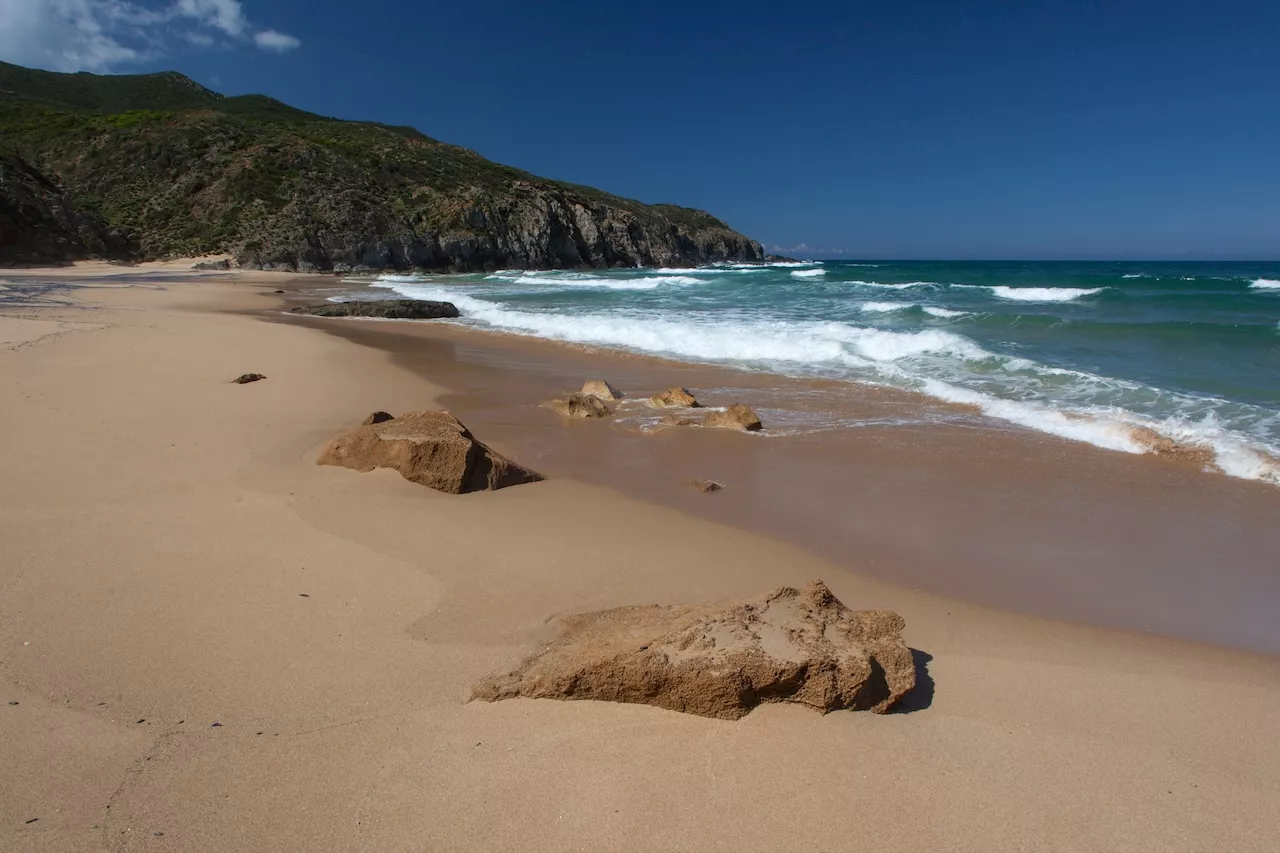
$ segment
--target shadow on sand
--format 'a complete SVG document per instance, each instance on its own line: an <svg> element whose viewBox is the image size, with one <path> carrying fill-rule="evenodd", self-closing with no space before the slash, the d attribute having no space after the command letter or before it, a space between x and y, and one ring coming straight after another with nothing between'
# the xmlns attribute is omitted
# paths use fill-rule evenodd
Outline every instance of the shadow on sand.
<svg viewBox="0 0 1280 853"><path fill-rule="evenodd" d="M928 664L934 658L926 652L916 649L911 649L912 656L916 671L916 685L904 695L892 709L892 713L911 713L929 708L933 701L935 689L935 683L928 670Z"/></svg>

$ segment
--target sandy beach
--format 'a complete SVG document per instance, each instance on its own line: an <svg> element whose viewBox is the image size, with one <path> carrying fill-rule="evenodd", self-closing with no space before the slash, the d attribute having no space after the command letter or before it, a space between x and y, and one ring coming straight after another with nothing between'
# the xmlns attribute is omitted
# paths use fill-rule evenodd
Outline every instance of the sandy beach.
<svg viewBox="0 0 1280 853"><path fill-rule="evenodd" d="M723 388L720 374L408 324L282 319L276 292L306 285L294 277L83 265L71 270L12 272L7 281L64 276L82 286L0 304L0 757L0 848L8 850L969 850L1274 850L1280 841L1280 745L1270 733L1280 706L1280 673L1273 634L1275 489L1156 460L1091 451L1037 437L998 449L957 428L905 463L921 436L833 447L705 433L671 436L557 421L535 403L602 369L621 387L658 383ZM744 597L821 577L849 607L898 610L921 665L920 684L897 714L817 713L792 705L765 706L734 723L641 706L537 700L467 702L475 681L514 664L552 636L554 617L607 607ZM433 492L382 469L368 474L313 464L323 444L376 409L399 412L448 406L492 447L549 476L545 482L459 497ZM816 499L852 476L867 484L857 501L838 508ZM758 496L791 480L818 484L786 492L791 514ZM725 480L722 494L696 495L685 485L695 475ZM961 535L982 541L950 565L938 558ZM242 387L229 380L251 370L268 378ZM975 589L967 579L980 561L989 569ZM910 528L889 524L914 507ZM829 534L834 512L852 522Z"/></svg>

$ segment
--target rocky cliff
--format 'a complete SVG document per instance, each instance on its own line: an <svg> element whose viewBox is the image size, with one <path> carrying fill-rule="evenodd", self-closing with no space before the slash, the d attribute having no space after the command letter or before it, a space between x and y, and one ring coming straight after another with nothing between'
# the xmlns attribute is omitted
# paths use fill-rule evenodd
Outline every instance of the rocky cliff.
<svg viewBox="0 0 1280 853"><path fill-rule="evenodd" d="M222 97L177 74L110 76L41 72L0 63L0 152L5 153L5 182L0 185L0 212L18 208L29 213L4 220L8 241L0 245L0 263L75 257L154 258L230 253L241 266L308 271L411 269L470 271L509 267L536 268L685 265L722 261L763 261L762 247L704 212L671 205L649 205L589 188L548 180L492 162L471 151L428 138L414 129L332 119L300 111L264 96ZM47 214L30 215L36 197Z"/></svg>
<svg viewBox="0 0 1280 853"><path fill-rule="evenodd" d="M86 257L106 257L125 258L130 255L128 241L107 227L101 218L81 208L66 196L58 183L17 156L0 154L0 258L12 263L58 263Z"/></svg>

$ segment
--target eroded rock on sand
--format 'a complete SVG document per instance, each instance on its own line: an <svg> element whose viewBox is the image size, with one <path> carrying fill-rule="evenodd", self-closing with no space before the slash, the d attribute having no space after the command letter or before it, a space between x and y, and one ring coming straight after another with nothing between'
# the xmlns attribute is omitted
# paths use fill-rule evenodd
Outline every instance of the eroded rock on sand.
<svg viewBox="0 0 1280 853"><path fill-rule="evenodd" d="M342 466L365 472L378 468L390 468L398 471L408 480L451 494L494 489L542 480L541 476L501 456L474 438L464 425L447 411L409 412L391 420L364 424L336 437L319 456L317 464Z"/></svg>
<svg viewBox="0 0 1280 853"><path fill-rule="evenodd" d="M341 302L327 302L315 305L292 308L291 313L325 317L364 317L388 319L448 319L460 317L460 313L453 303L427 300L398 299L394 300L353 300Z"/></svg>
<svg viewBox="0 0 1280 853"><path fill-rule="evenodd" d="M267 376L257 373L247 373L239 376L231 381L235 384L247 384L263 380Z"/></svg>
<svg viewBox="0 0 1280 853"><path fill-rule="evenodd" d="M608 417L614 414L614 410L606 402L592 394L580 393L575 393L564 399L548 401L544 406L567 418L599 418Z"/></svg>
<svg viewBox="0 0 1280 853"><path fill-rule="evenodd" d="M687 408L697 408L701 405L688 390L681 387L673 387L649 399L652 405L662 408L680 407Z"/></svg>
<svg viewBox="0 0 1280 853"><path fill-rule="evenodd" d="M472 698L487 701L512 698L583 699L645 704L710 717L736 720L764 702L796 702L824 713L842 708L886 713L916 682L913 656L902 638L904 619L892 611L850 611L818 580L799 590L787 586L749 601L692 605L624 607L566 617L559 637L512 672L487 678L474 687Z"/></svg>
<svg viewBox="0 0 1280 853"><path fill-rule="evenodd" d="M753 410L742 404L735 404L722 411L711 412L703 419L702 423L704 427L733 429L743 431L760 431L763 427L762 422Z"/></svg>
<svg viewBox="0 0 1280 853"><path fill-rule="evenodd" d="M622 394L608 382L606 380L594 379L585 382L580 393L584 395L590 395L598 398L604 401L615 401L622 398Z"/></svg>

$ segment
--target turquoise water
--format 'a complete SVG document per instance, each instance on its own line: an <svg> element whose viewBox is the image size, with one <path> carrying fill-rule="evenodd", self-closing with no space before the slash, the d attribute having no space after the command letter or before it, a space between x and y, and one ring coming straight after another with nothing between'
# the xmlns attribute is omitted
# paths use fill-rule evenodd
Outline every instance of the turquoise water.
<svg viewBox="0 0 1280 853"><path fill-rule="evenodd" d="M1143 453L1157 436L1213 450L1219 468L1231 475L1280 482L1280 263L816 262L762 266L729 265L697 269L551 272L502 271L490 275L381 277L372 284L411 297L454 301L466 316L461 323L519 334L791 375L825 377L915 390L947 401L974 404L993 418L1120 451Z"/></svg>

